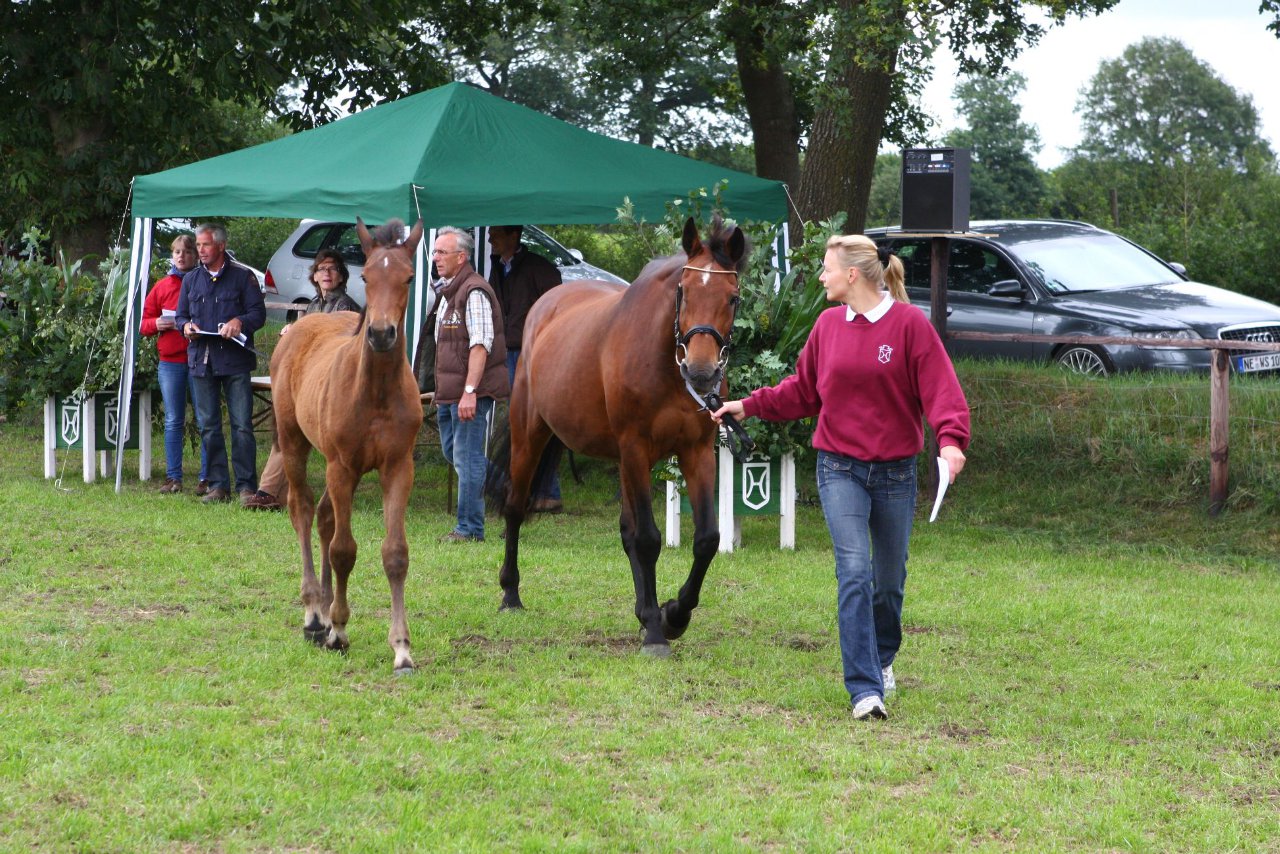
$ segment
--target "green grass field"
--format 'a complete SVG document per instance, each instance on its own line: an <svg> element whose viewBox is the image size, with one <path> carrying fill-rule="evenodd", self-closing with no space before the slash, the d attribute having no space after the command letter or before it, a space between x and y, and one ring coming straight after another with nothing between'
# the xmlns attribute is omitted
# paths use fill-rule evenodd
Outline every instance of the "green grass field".
<svg viewBox="0 0 1280 854"><path fill-rule="evenodd" d="M498 522L483 545L438 545L452 521L438 449L424 447L409 519L411 562L407 599L417 673L394 678L386 639L389 598L378 560L382 517L374 475L358 492L349 655L325 653L302 640L297 544L285 518L155 493L160 481L82 484L74 456L60 485L41 477L39 427L24 421L0 425L1 617L10 628L0 658L0 850L483 851L1280 851L1280 590L1270 464L1248 459L1275 444L1269 393L1238 395L1243 427L1232 505L1217 520L1206 517L1195 451L1170 452L1167 426L1199 410L1197 385L1132 380L1104 386L1002 369L961 372L976 418L971 462L934 525L917 518L904 616L907 633L887 723L854 723L839 676L832 555L819 508L801 506L795 552L778 551L776 520L747 519L742 549L716 558L692 625L668 661L641 657L630 575L619 545L612 467L589 461L582 486L564 478L568 513L528 524L522 546L524 613L497 613ZM689 520L682 550L664 550L659 566L659 597L671 597L688 569ZM1052 402L1079 396L1089 401L1056 421ZM1173 444L1194 445L1194 424ZM811 470L797 476L811 496Z"/></svg>

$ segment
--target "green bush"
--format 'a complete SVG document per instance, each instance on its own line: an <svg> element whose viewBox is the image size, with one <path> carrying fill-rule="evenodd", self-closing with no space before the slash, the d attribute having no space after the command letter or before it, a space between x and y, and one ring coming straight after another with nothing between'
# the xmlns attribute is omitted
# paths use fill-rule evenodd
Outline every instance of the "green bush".
<svg viewBox="0 0 1280 854"><path fill-rule="evenodd" d="M566 247L581 251L585 260L630 282L635 280L644 266L651 258L646 241L638 240L631 229L623 226L566 225L544 227L545 231Z"/></svg>
<svg viewBox="0 0 1280 854"><path fill-rule="evenodd" d="M37 245L46 237L34 228L24 234L25 258L0 260L0 275L5 295L0 307L0 410L10 414L27 407L38 407L48 395L75 392L90 393L115 387L119 381L123 354L128 255L119 251L103 262L97 275L83 271L84 259L68 265L62 253L54 265L38 260ZM155 348L140 348L135 387L152 381L155 370Z"/></svg>

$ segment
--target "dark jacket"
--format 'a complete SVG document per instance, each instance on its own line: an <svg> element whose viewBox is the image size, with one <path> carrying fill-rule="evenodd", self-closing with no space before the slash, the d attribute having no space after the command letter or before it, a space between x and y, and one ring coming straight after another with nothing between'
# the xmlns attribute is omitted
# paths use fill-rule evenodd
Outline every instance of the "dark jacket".
<svg viewBox="0 0 1280 854"><path fill-rule="evenodd" d="M507 349L512 350L522 349L523 329L527 315L534 302L553 287L562 283L560 269L542 256L520 247L512 258L512 268L509 274L505 272L503 264L497 254L493 255L489 282L497 295L503 314Z"/></svg>
<svg viewBox="0 0 1280 854"><path fill-rule="evenodd" d="M441 294L448 304L440 317L435 368L436 389L435 404L453 404L459 401L464 391L470 348L470 333L466 321L466 303L472 291L478 289L486 293L494 314L494 337L481 379L476 388L476 397L490 397L501 401L509 397L510 385L506 362L505 336L501 309L490 286L469 264L463 267Z"/></svg>
<svg viewBox="0 0 1280 854"><path fill-rule="evenodd" d="M361 312L362 308L346 291L345 287L334 290L332 298L326 302L323 296L319 295L312 299L303 315L319 313L328 313L336 311L342 311Z"/></svg>
<svg viewBox="0 0 1280 854"><path fill-rule="evenodd" d="M238 317L248 347L253 347L253 334L264 325L266 316L263 297L253 273L227 256L216 280L202 264L184 275L178 302L176 321L180 330L190 321L203 331L216 332L219 325ZM254 353L233 341L213 336L199 335L188 343L188 363L194 377L225 376L252 372L258 362Z"/></svg>

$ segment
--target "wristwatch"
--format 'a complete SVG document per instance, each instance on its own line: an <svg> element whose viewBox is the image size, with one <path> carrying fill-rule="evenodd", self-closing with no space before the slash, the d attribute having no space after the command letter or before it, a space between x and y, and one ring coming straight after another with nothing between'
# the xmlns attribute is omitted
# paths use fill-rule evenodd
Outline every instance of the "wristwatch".
<svg viewBox="0 0 1280 854"><path fill-rule="evenodd" d="M475 387L471 385L464 385L464 394L475 394Z"/></svg>

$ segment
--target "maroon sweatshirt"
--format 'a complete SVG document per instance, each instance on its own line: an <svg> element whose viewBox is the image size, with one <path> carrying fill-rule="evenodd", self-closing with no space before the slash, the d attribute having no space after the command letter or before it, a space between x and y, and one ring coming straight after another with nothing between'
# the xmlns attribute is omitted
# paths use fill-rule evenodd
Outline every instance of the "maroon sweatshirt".
<svg viewBox="0 0 1280 854"><path fill-rule="evenodd" d="M888 301L869 313L873 320L842 305L827 309L819 316L800 355L795 373L774 387L758 389L744 401L744 414L778 422L818 415L813 447L868 462L898 460L918 454L923 446L922 415L926 417L941 446L953 445L965 450L970 440L969 408L952 366L938 335L922 311L909 304Z"/></svg>

